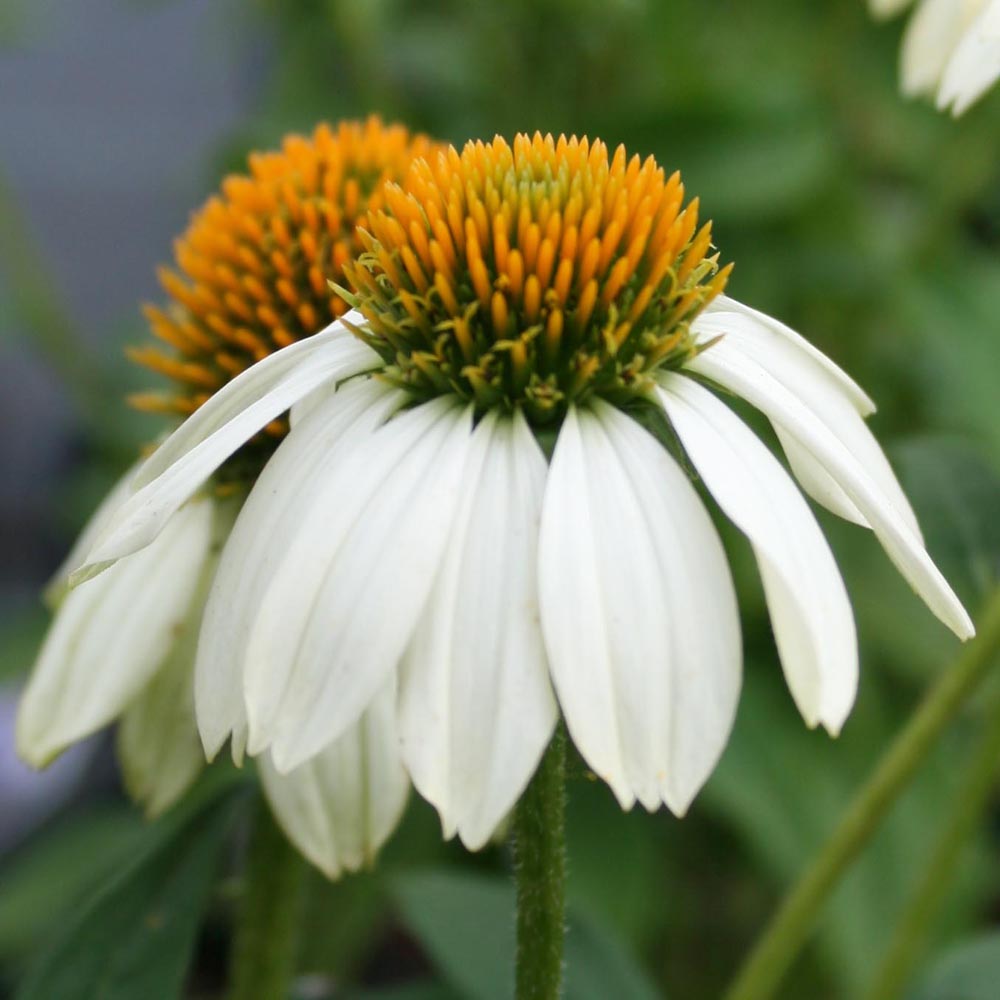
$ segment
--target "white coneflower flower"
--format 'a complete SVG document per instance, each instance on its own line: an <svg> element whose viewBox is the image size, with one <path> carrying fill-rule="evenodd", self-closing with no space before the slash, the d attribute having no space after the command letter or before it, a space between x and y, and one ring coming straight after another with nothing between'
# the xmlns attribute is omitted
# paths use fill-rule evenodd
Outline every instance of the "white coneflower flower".
<svg viewBox="0 0 1000 1000"><path fill-rule="evenodd" d="M938 617L964 639L973 634L972 622L926 552L911 508L863 418L875 407L854 381L788 327L720 294L726 277L678 177L595 141L535 136L471 144L416 160L404 188L388 185L385 209L369 217L368 255L345 269L357 308L315 337L266 358L222 389L151 456L134 481L135 492L97 540L78 579L152 544L229 455L290 407L294 425L257 480L226 545L205 614L195 673L198 723L209 754L231 737L238 752L269 753L278 772L297 768L347 731L395 683L403 759L418 790L439 809L445 830L475 849L483 845L525 788L561 714L580 753L627 809L636 802L683 813L715 764L728 738L740 687L742 654L735 594L720 539L678 459L681 446L709 492L755 549L787 684L807 723L838 732L855 698L858 665L853 616L834 560L810 508L778 461L712 390L746 398L773 422L799 483L832 511L872 529L898 568Z"/></svg>
<svg viewBox="0 0 1000 1000"><path fill-rule="evenodd" d="M197 624L201 603L196 598L212 565L210 556L217 513L215 501L198 497L182 509L152 545L117 564L100 577L66 593L59 573L49 599L57 608L56 619L45 640L24 695L17 720L17 742L20 755L33 766L44 766L70 745L120 716L167 665L173 650ZM78 557L125 496L131 472L117 485L85 529L74 551Z"/></svg>
<svg viewBox="0 0 1000 1000"><path fill-rule="evenodd" d="M935 96L939 109L950 109L956 116L962 114L1000 78L1000 0L918 0L918 5L906 27L901 52L901 87L908 96ZM871 9L877 16L890 18L909 6L911 0L870 0Z"/></svg>
<svg viewBox="0 0 1000 1000"><path fill-rule="evenodd" d="M319 127L311 137L289 137L280 152L252 155L249 176L230 176L174 247L179 271L164 270L160 277L173 302L165 309L146 309L155 334L170 347L132 350L132 358L173 379L174 392L133 397L139 408L184 415L193 413L240 372L283 347L307 339L348 308L326 285L362 249L355 226L382 203L384 182L402 177L412 158L432 148L429 139L375 120ZM193 663L207 594L242 495L287 429L285 421L266 421L216 477L216 488L181 505L156 541L66 594L67 569L79 564L129 491L132 472L111 492L74 547L50 594L59 609L28 684L18 717L18 750L28 762L42 767L72 743L119 718L118 749L126 788L154 816L180 798L205 763L194 717ZM290 774L278 775L266 754L259 761L263 786L277 819L304 854L330 876L363 866L397 825L410 786L399 756L394 687L388 684L357 723Z"/></svg>

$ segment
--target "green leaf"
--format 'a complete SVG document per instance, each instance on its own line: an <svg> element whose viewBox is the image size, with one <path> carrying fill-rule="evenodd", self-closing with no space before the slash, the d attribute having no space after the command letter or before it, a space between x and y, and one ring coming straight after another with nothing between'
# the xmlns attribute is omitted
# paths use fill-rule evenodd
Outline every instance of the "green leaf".
<svg viewBox="0 0 1000 1000"><path fill-rule="evenodd" d="M5 859L0 874L0 960L15 963L30 949L34 942L47 935L57 915L74 907L105 878L120 870L124 860L132 857L144 834L143 823L134 810L123 806L80 813L74 813L32 838L12 856Z"/></svg>
<svg viewBox="0 0 1000 1000"><path fill-rule="evenodd" d="M504 879L454 872L432 871L396 878L390 887L409 928L418 938L441 975L459 994L472 1000L506 1000L512 995L515 945L514 921L515 903L513 886ZM571 911L566 944L566 995L569 1000L603 1000L608 997L627 997L631 1000L653 1000L660 995L624 948L592 914Z"/></svg>
<svg viewBox="0 0 1000 1000"><path fill-rule="evenodd" d="M371 989L348 994L345 1000L461 1000L461 995L445 985L435 982L419 982L406 985Z"/></svg>
<svg viewBox="0 0 1000 1000"><path fill-rule="evenodd" d="M1000 979L1000 933L994 932L953 948L934 964L924 979L908 996L907 1000L995 1000L997 993L997 984Z"/></svg>
<svg viewBox="0 0 1000 1000"><path fill-rule="evenodd" d="M180 996L200 917L209 893L222 844L233 818L236 795L219 795L219 783L209 784L209 793L194 796L190 805L151 829L149 846L139 858L84 906L43 953L15 995L18 1000L131 1000L142 996L164 1000Z"/></svg>
<svg viewBox="0 0 1000 1000"><path fill-rule="evenodd" d="M509 997L513 992L514 900L512 888L498 879L440 871L431 871L397 878L390 887L408 927L416 935L443 977L463 995L473 1000L498 1000Z"/></svg>
<svg viewBox="0 0 1000 1000"><path fill-rule="evenodd" d="M572 1000L604 1000L609 997L622 997L631 1000L654 1000L662 996L618 939L609 932L595 915L582 911L570 914L566 953L567 969L567 996Z"/></svg>
<svg viewBox="0 0 1000 1000"><path fill-rule="evenodd" d="M641 946L650 928L654 928L662 908L662 900L655 888L664 876L662 817L651 816L643 811L623 812L603 782L582 779L570 782L566 834L570 876L567 890L571 908L600 913L612 931L634 945ZM607 851L608 843L617 845L614 852Z"/></svg>

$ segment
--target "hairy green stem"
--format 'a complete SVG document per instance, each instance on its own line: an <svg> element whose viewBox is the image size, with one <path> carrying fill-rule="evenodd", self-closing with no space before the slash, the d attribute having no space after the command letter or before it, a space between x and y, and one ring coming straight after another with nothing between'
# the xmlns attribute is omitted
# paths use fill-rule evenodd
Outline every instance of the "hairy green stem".
<svg viewBox="0 0 1000 1000"><path fill-rule="evenodd" d="M266 802L262 799L257 803L244 876L244 890L238 915L232 951L230 1000L287 1000L294 972L302 905L305 864L273 819Z"/></svg>
<svg viewBox="0 0 1000 1000"><path fill-rule="evenodd" d="M895 928L888 948L867 995L868 1000L893 1000L900 995L917 963L930 926L952 884L957 865L977 823L985 812L1000 773L1000 699L984 723L982 734L966 767L962 769L962 781L934 845L926 867Z"/></svg>
<svg viewBox="0 0 1000 1000"><path fill-rule="evenodd" d="M926 758L940 736L988 670L1000 646L1000 590L992 598L980 622L978 637L967 645L950 667L942 674L881 759L867 783L861 788L830 836L788 895L756 944L725 995L725 1000L765 1000L772 997L781 979L811 933L817 915L845 872L879 829L882 819Z"/></svg>
<svg viewBox="0 0 1000 1000"><path fill-rule="evenodd" d="M516 1000L556 1000L561 994L563 974L563 947L565 932L565 894L566 872L565 843L565 735L559 726L531 782L516 807L513 837L517 911Z"/></svg>

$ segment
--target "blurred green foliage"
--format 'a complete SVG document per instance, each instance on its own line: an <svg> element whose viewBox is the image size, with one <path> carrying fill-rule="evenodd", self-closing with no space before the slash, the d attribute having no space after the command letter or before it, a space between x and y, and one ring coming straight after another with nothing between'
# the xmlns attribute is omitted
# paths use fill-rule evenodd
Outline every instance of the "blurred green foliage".
<svg viewBox="0 0 1000 1000"><path fill-rule="evenodd" d="M935 964L906 1000L990 1000L995 996L997 988L997 974L1000 969L1000 937L994 932L977 938L952 949Z"/></svg>
<svg viewBox="0 0 1000 1000"><path fill-rule="evenodd" d="M452 141L531 129L589 133L680 169L714 226L723 259L737 261L731 293L790 322L858 377L882 407L874 420L926 527L929 547L974 613L1000 579L1000 389L1000 92L956 122L897 95L896 68L900 23L872 23L861 0L662 0L260 0L219 30L266 38L265 74L256 111L204 167L207 182L241 166L246 152L325 119L379 112ZM955 653L956 644L908 591L869 534L821 515L848 583L859 622L864 678L857 709L838 742L804 728L782 683L752 556L742 539L726 530L739 589L747 652L746 687L734 736L718 771L686 820L622 812L578 764L570 788L570 901L592 946L570 946L571 969L589 957L633 983L616 996L715 997L783 890L818 845L933 673ZM376 870L331 886L313 877L301 967L336 982L339 996L413 1000L473 995L462 978L470 944L459 933L472 909L507 942L506 854L499 846L473 858L441 839L430 809L416 801ZM840 889L783 996L828 1000L856 997L874 969L929 847L978 721L973 705ZM72 816L4 862L6 900L48 901L22 922L0 903L0 960L11 973L23 964L30 936L56 935L85 880L59 875L70 857L100 890L111 844L130 852L131 820ZM78 396L92 459L67 503L68 521L81 522L93 496L150 430L90 406L93 385L124 391L128 377L117 358L59 372ZM930 938L928 956L985 923L1000 901L996 824L984 823ZM913 1000L994 997L1000 957L992 939L937 966ZM18 254L15 301L44 355L54 336L68 336L61 316L36 297L38 261ZM6 669L41 628L34 618L0 637Z"/></svg>
<svg viewBox="0 0 1000 1000"><path fill-rule="evenodd" d="M71 1000L88 997L116 1000L178 996L187 976L192 949L226 835L232 826L237 796L220 794L219 781L203 783L169 819L149 832L123 868L109 873L91 900L61 925L48 948L39 955L16 992L16 1000Z"/></svg>

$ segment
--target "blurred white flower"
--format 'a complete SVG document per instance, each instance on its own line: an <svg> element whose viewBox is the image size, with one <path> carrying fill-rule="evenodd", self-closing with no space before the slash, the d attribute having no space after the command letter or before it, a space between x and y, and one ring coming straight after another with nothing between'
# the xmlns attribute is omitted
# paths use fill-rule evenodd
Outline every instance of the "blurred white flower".
<svg viewBox="0 0 1000 1000"><path fill-rule="evenodd" d="M390 728L394 693L403 760L417 789L439 809L445 831L474 849L484 845L527 785L561 713L580 753L622 803L684 812L713 768L728 738L740 689L742 652L735 594L719 536L679 460L639 419L671 429L711 496L754 546L785 678L806 722L838 733L855 698L858 664L853 614L831 551L807 503L779 462L712 389L739 395L771 420L801 486L836 514L872 529L894 563L935 614L963 640L973 634L972 622L928 555L911 508L864 419L875 407L856 383L791 329L719 293L726 277L677 177L596 142L520 136L416 161L405 190L389 185L386 209L371 216L370 256L345 269L360 307L319 334L267 357L221 389L152 454L133 482L134 493L99 534L77 580L155 546L213 472L269 422L291 408L292 428L258 477L226 544L204 615L196 671L196 706L202 740L212 755L231 737L235 753L270 754L265 780L297 772L375 713ZM304 789L295 806L311 829L328 828L338 820ZM330 769L349 773L338 753Z"/></svg>
<svg viewBox="0 0 1000 1000"><path fill-rule="evenodd" d="M112 567L106 574L57 597L58 607L24 694L17 721L17 744L20 755L35 767L45 766L68 746L93 733L121 715L166 665L176 644L201 616L196 595L204 589L203 576L209 564L216 504L201 497L184 506L155 543ZM130 473L109 496L80 537L85 542L123 500Z"/></svg>
<svg viewBox="0 0 1000 1000"><path fill-rule="evenodd" d="M205 765L194 713L194 661L205 602L236 508L235 503L201 496L186 502L151 544L66 593L64 586L52 588L60 604L20 703L15 733L19 755L34 767L45 767L70 746L118 719L118 753L126 788L152 818L163 813L183 795ZM409 786L398 754L395 715L385 710L385 697L313 760L279 777L266 754L260 760L263 788L279 823L299 849L330 877L366 865L399 821ZM80 535L85 547L127 494L128 473Z"/></svg>
<svg viewBox="0 0 1000 1000"><path fill-rule="evenodd" d="M901 87L908 96L935 96L939 110L950 109L956 117L964 112L1000 78L1000 0L920 0L906 27L901 50ZM911 0L870 0L871 9L877 16L890 17L907 7Z"/></svg>
<svg viewBox="0 0 1000 1000"><path fill-rule="evenodd" d="M237 373L281 346L307 339L348 307L326 282L341 277L341 265L361 249L354 225L381 202L383 180L401 178L412 158L433 148L428 137L372 119L318 126L310 136L288 136L279 151L251 154L247 175L228 177L175 244L176 270L162 269L161 279L170 301L166 308L146 307L153 331L165 346L132 350L133 359L172 379L171 391L140 394L131 401L142 409L188 415ZM127 791L155 816L182 796L205 764L194 716L193 668L206 600L245 478L251 478L286 428L278 421L255 440L248 468L230 469L224 490L210 490L183 503L155 541L67 593L66 574L82 561L130 491L131 473L114 489L87 526L50 589L49 600L59 608L21 703L17 726L18 753L35 767L43 767L72 743L118 719L118 755ZM399 755L394 688L388 685L362 716L312 759L280 776L265 753L259 760L262 785L279 823L302 852L330 877L368 864L401 817L410 785ZM351 341L346 352L368 358L368 349Z"/></svg>

